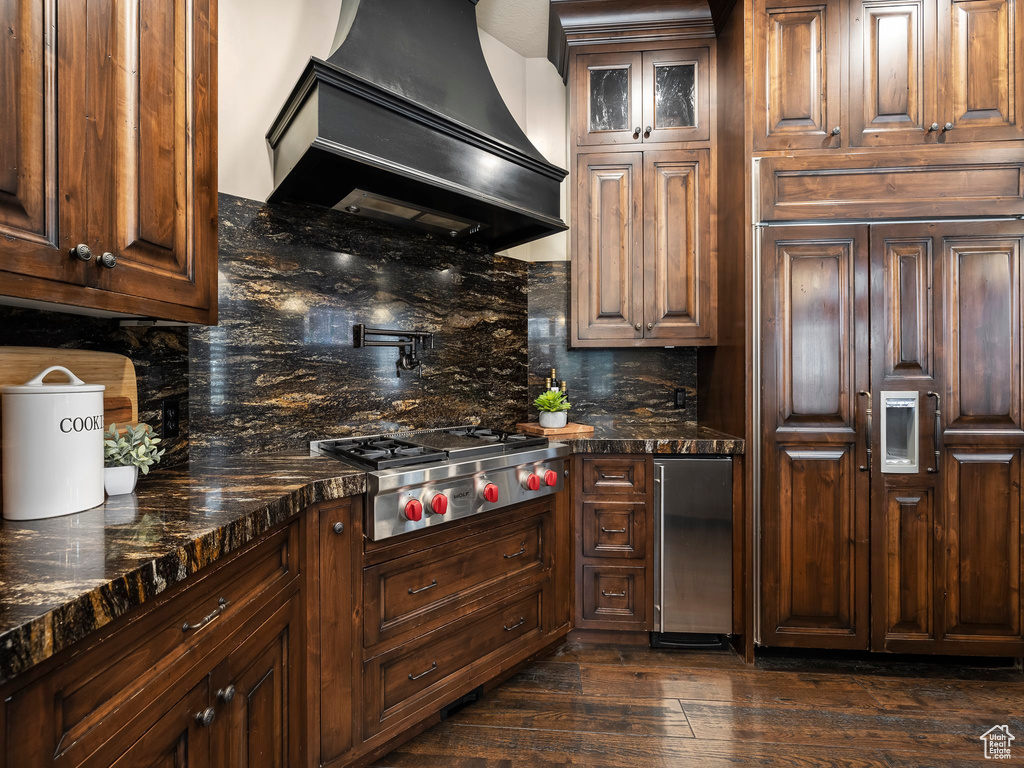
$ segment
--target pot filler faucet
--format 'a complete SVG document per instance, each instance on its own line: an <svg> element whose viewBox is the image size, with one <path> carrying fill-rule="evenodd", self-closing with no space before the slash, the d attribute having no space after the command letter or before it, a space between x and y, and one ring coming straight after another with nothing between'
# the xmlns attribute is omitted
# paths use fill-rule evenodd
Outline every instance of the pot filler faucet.
<svg viewBox="0 0 1024 768"><path fill-rule="evenodd" d="M368 347L396 347L399 351L399 357L396 363L396 371L399 378L403 371L410 372L416 371L418 375L422 375L421 361L417 356L417 350L421 351L428 348L433 349L433 334L427 332L368 328L362 324L358 324L353 327L354 343L355 348ZM395 337L391 338L366 338L368 337Z"/></svg>

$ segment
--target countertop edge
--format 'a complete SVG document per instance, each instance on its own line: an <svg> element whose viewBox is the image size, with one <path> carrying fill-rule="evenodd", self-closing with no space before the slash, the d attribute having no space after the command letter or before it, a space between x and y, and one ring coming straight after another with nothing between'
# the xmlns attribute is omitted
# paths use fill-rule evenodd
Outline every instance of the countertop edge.
<svg viewBox="0 0 1024 768"><path fill-rule="evenodd" d="M267 504L263 504L167 553L141 564L128 574L93 588L76 598L0 635L0 686L5 684L81 641L188 579L200 571L250 543L274 527L292 518L314 504L360 495L365 492L366 474L360 473L312 480ZM80 631L67 631L68 626L82 626ZM59 634L54 627L63 624L64 628Z"/></svg>

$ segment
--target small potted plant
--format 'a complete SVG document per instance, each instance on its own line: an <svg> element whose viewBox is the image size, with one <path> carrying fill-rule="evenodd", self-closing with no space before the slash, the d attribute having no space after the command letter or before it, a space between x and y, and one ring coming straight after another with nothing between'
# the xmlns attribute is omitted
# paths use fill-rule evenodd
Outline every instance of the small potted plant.
<svg viewBox="0 0 1024 768"><path fill-rule="evenodd" d="M539 412L539 422L541 427L554 429L563 428L567 423L567 411L572 407L564 392L557 390L548 390L541 394L533 403Z"/></svg>
<svg viewBox="0 0 1024 768"><path fill-rule="evenodd" d="M104 484L107 495L112 496L127 494L133 492L137 482L139 469L144 474L148 474L150 467L159 462L166 450L157 447L162 440L152 433L147 424L127 425L124 433L119 432L117 425L112 423L108 428L104 436L104 453L105 459Z"/></svg>

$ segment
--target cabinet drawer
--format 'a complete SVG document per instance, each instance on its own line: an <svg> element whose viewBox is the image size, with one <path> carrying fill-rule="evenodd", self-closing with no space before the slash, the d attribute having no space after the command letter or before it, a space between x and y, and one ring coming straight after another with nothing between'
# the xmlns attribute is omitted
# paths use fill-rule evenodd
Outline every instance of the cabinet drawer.
<svg viewBox="0 0 1024 768"><path fill-rule="evenodd" d="M550 568L549 545L551 516L545 509L538 514L493 531L472 536L402 557L368 568L364 572L364 640L366 648L410 631L419 634L456 617L465 606L490 591L508 586L512 579L542 577Z"/></svg>
<svg viewBox="0 0 1024 768"><path fill-rule="evenodd" d="M52 720L52 737L47 738L45 762L22 762L18 743L8 743L9 765L38 765L74 766L115 734L127 741L146 725L139 716L142 705L158 700L184 673L244 622L254 604L290 583L299 573L299 522L298 518L248 552L214 569L165 603L96 644L71 661L16 694L9 703L8 722L27 722L26 717L38 719L40 711Z"/></svg>
<svg viewBox="0 0 1024 768"><path fill-rule="evenodd" d="M582 459L582 493L587 494L597 494L602 495L619 494L642 495L646 493L646 458L633 459L625 458L605 458L595 457Z"/></svg>
<svg viewBox="0 0 1024 768"><path fill-rule="evenodd" d="M646 625L646 587L647 569L641 566L605 566L583 565L583 618L587 621L622 624Z"/></svg>
<svg viewBox="0 0 1024 768"><path fill-rule="evenodd" d="M582 515L583 553L585 557L636 558L642 559L646 556L647 506L641 503L601 502L582 502Z"/></svg>
<svg viewBox="0 0 1024 768"><path fill-rule="evenodd" d="M417 717L425 715L433 708L447 703L446 684L471 663L479 665L488 657L506 651L513 651L516 644L539 635L543 630L543 590L539 587L527 594L515 597L471 615L454 625L448 625L422 638L411 646L404 646L370 660L364 664L364 739L399 721L414 706Z"/></svg>

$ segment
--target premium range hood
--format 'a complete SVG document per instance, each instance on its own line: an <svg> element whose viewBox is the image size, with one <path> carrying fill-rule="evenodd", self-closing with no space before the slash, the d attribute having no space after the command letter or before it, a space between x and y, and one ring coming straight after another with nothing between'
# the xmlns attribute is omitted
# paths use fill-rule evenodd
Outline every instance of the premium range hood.
<svg viewBox="0 0 1024 768"><path fill-rule="evenodd" d="M559 213L559 187L567 172L547 162L522 132L500 96L485 63L476 25L476 0L344 0L333 52L327 61L313 57L267 135L273 158L275 187L269 201L303 201L411 225L453 237L476 240L497 251L567 229Z"/></svg>

